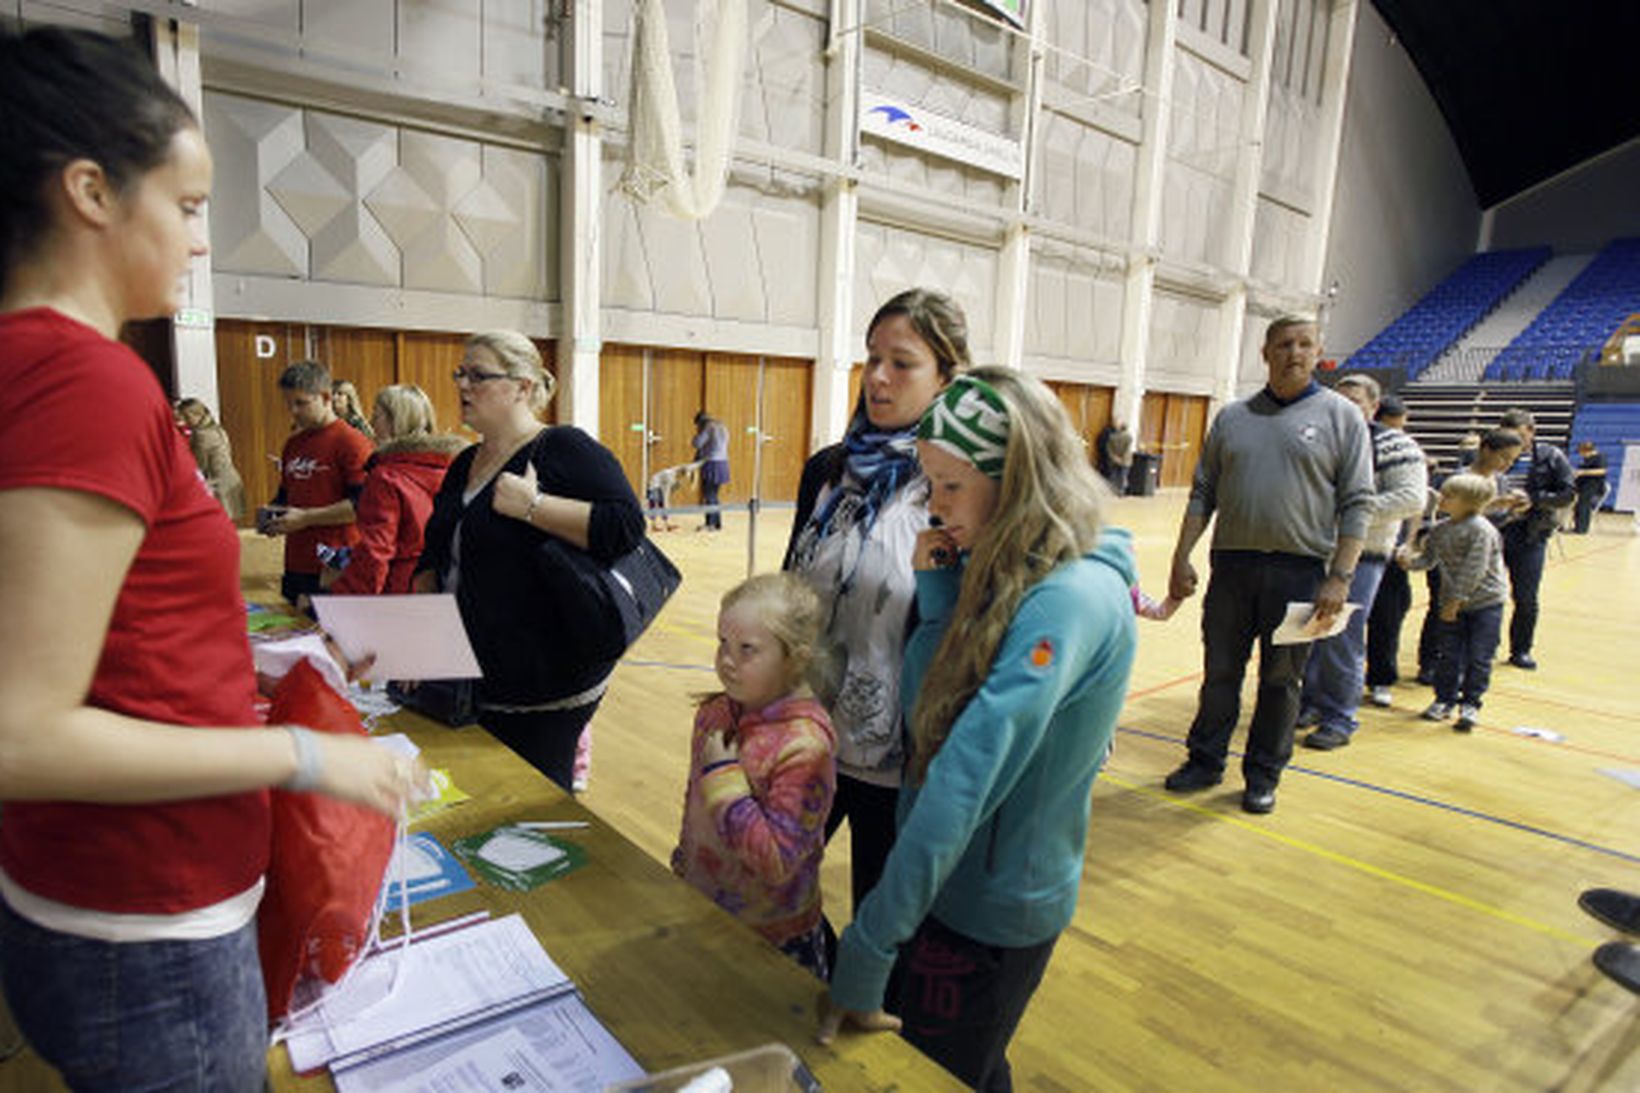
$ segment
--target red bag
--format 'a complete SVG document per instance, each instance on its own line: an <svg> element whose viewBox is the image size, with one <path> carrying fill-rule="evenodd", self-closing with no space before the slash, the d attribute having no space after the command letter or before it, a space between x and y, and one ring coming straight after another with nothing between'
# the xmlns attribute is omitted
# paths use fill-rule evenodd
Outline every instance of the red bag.
<svg viewBox="0 0 1640 1093"><path fill-rule="evenodd" d="M303 977L318 977L332 984L338 981L367 945L373 910L396 838L393 820L363 807L316 794L272 791L272 837L271 860L258 922L259 946L271 1023L288 1012L295 984ZM305 659L283 677L274 694L268 722L274 725L296 724L322 732L366 734L356 709L330 686Z"/></svg>

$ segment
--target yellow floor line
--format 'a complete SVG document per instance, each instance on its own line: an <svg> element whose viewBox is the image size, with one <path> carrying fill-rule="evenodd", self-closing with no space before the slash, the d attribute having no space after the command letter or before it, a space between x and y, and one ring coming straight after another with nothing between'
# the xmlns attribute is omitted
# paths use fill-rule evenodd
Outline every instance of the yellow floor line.
<svg viewBox="0 0 1640 1093"><path fill-rule="evenodd" d="M1389 881L1479 913L1544 934L1557 940L1587 948L1600 944L1601 939L1579 935L1434 885L1414 879L1309 842L1279 833L1262 824L1248 821L1149 787L1130 782L1107 771L1100 774L1100 781L1164 802L1171 806L1213 818L1247 831L1377 878Z"/></svg>

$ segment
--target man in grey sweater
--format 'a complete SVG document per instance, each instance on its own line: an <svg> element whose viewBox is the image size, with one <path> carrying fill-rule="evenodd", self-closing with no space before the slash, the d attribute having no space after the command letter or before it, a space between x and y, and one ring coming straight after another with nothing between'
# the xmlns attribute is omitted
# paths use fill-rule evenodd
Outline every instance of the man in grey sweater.
<svg viewBox="0 0 1640 1093"><path fill-rule="evenodd" d="M1268 813L1275 808L1275 791L1292 751L1300 688L1310 644L1276 645L1270 640L1291 602L1315 602L1313 622L1319 629L1343 609L1374 503L1368 427L1356 405L1317 384L1312 375L1323 345L1314 320L1282 316L1268 325L1262 355L1268 368L1268 384L1257 394L1224 407L1209 429L1175 548L1169 591L1178 600L1193 595L1199 582L1189 554L1213 520L1211 577L1203 607L1204 673L1197 714L1188 734L1189 757L1164 783L1172 791L1198 790L1220 783L1239 713L1241 685L1255 638L1260 646L1259 689L1242 766L1245 787L1241 804L1248 813Z"/></svg>
<svg viewBox="0 0 1640 1093"><path fill-rule="evenodd" d="M1359 607L1339 634L1315 643L1306 668L1298 724L1319 726L1302 743L1312 749L1331 750L1348 745L1358 724L1357 715L1364 681L1366 624L1403 521L1422 513L1427 501L1428 477L1424 454L1415 441L1401 430L1385 427L1375 420L1382 393L1377 381L1365 375L1345 375L1333 389L1359 407L1369 425L1375 491L1369 524L1348 596Z"/></svg>

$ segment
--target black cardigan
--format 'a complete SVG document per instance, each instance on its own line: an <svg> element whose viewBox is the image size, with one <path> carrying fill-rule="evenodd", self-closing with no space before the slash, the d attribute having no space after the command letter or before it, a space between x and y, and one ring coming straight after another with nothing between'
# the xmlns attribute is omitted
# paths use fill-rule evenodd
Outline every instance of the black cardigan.
<svg viewBox="0 0 1640 1093"><path fill-rule="evenodd" d="M436 496L416 572L431 571L442 584L458 522L462 537L457 603L483 674L480 702L527 706L575 695L596 685L613 670L614 661L589 660L574 638L578 624L570 608L547 597L535 550L547 533L493 510L494 478L464 507L462 499L477 446L456 456ZM635 548L645 533L645 515L613 453L578 428L550 427L512 456L503 469L519 475L532 462L544 493L591 502L587 552L601 561L611 561Z"/></svg>

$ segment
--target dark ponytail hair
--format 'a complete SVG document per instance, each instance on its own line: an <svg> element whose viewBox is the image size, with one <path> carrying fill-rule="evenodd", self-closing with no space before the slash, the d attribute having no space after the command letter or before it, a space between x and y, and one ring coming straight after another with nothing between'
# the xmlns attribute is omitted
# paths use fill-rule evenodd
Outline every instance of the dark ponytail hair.
<svg viewBox="0 0 1640 1093"><path fill-rule="evenodd" d="M48 181L70 163L83 158L97 163L117 192L165 160L176 132L198 124L191 110L133 43L74 28L38 27L20 35L0 33L0 161L0 280L39 243L52 226L46 199Z"/></svg>
<svg viewBox="0 0 1640 1093"><path fill-rule="evenodd" d="M867 340L880 323L894 315L904 315L935 356L942 380L948 384L958 373L967 371L972 365L969 349L966 317L960 305L948 295L931 289L913 288L897 294L878 308L867 327Z"/></svg>

